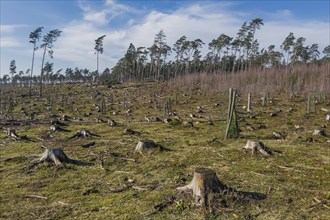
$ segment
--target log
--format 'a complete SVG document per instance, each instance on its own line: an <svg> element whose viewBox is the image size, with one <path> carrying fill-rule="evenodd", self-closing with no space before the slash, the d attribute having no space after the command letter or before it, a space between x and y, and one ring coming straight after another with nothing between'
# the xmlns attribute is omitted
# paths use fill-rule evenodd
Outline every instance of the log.
<svg viewBox="0 0 330 220"><path fill-rule="evenodd" d="M234 190L221 183L216 174L213 170L206 168L204 168L200 167L195 169L193 180L187 185L182 187L178 187L177 190L182 191L191 190L193 191L193 195L195 198L196 205L199 206L201 205L205 206L209 205L207 203L208 199L207 198L209 193L228 192Z"/></svg>
<svg viewBox="0 0 330 220"><path fill-rule="evenodd" d="M60 120L54 119L56 120L51 121L51 125L62 126L68 126L68 125L64 123L59 121Z"/></svg>
<svg viewBox="0 0 330 220"><path fill-rule="evenodd" d="M89 142L91 143L83 144L82 147L84 148L88 148L95 145L95 142Z"/></svg>
<svg viewBox="0 0 330 220"><path fill-rule="evenodd" d="M246 144L243 148L243 150L247 151L250 150L252 151L252 155L253 154L257 152L260 152L262 155L267 156L272 155L272 153L270 149L268 148L261 142L252 141L248 140Z"/></svg>

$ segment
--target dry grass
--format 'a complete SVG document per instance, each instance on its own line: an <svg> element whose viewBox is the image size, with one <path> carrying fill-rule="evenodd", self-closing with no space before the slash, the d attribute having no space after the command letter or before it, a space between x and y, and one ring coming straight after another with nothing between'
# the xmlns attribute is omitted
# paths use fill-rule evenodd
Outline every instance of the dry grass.
<svg viewBox="0 0 330 220"><path fill-rule="evenodd" d="M324 93L328 98L330 95L330 62L326 62L321 64L314 64L298 65L294 67L288 67L267 69L263 70L257 69L249 71L231 74L230 73L224 74L208 74L204 73L200 74L193 74L182 76L172 82L172 89L177 90L182 88L186 91L194 89L194 86L198 85L204 93L215 92L219 92L228 91L229 88L237 88L243 94L250 92L253 94L259 94L266 91L271 93L278 92L285 93L289 95L294 95L315 92Z"/></svg>
<svg viewBox="0 0 330 220"><path fill-rule="evenodd" d="M2 124L10 118L23 121L29 117L30 113L35 112L33 123L24 125L1 125L3 131L0 135L0 219L210 219L326 219L329 212L329 182L330 160L329 137L312 136L313 129L323 129L330 135L329 123L324 120L326 113L319 110L323 108L329 109L328 101L316 104L316 114L305 114L305 96L294 97L290 100L282 93L270 93L272 103L262 107L257 96L253 96L253 110L251 114L244 113L243 106L246 102L246 97L240 97L238 104L240 120L239 126L242 130L240 138L225 140L224 135L227 106L227 94L215 89L213 93L203 87L206 83L201 78L195 86L170 92L168 84L123 84L110 89L102 86L76 85L55 86L47 87L45 98L30 98L20 96L28 92L24 88L4 91L6 95L13 94L15 106L12 114L0 115ZM175 189L190 182L195 168L201 166L213 169L224 184L241 191L262 193L268 197L264 200L253 200L230 196L210 195L212 205L206 209L195 207L191 194L179 194ZM42 154L41 145L62 147L69 158L84 162L92 163L92 166L77 166L70 164L59 166L44 163L29 169L32 160ZM144 122L145 115L164 118L164 102L168 99L172 99L172 109L183 121L192 121L195 127L177 123L169 124L158 122ZM53 138L43 141L36 139L49 133L49 114L67 115L72 117L66 128L72 131L52 133ZM263 142L276 153L270 157L245 153L241 149L248 139L255 139ZM153 150L142 155L134 152L137 141L150 139L170 150L168 151ZM26 135L36 142L15 141L7 138L5 132L8 127L16 128L18 135ZM68 140L78 129L87 129L101 136ZM106 100L106 114L101 114L95 110L95 105L99 105L103 94ZM104 122L96 123L98 117L105 121L112 118L119 124L115 127L111 127ZM273 131L285 134L284 140L275 140L272 136ZM81 145L95 140L96 146L82 149ZM127 134L123 132L126 127L138 132L134 134ZM280 110L278 116L270 117L269 113ZM203 113L196 113L197 106L203 107ZM126 112L129 108L133 112L127 117ZM190 113L196 114L197 118L189 118ZM156 208L161 204L165 204L161 211ZM22 107L29 113L25 116ZM312 137L313 142L305 142ZM253 127L253 131L246 128ZM301 128L295 129L298 124Z"/></svg>

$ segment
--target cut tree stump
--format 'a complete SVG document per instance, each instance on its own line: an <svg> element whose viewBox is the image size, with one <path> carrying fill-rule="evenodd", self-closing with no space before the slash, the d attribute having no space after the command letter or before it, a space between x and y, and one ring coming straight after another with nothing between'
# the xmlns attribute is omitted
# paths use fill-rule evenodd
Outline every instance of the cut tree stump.
<svg viewBox="0 0 330 220"><path fill-rule="evenodd" d="M8 137L11 137L17 139L15 138L19 138L19 137L16 133L15 129L12 129L8 128L7 133Z"/></svg>
<svg viewBox="0 0 330 220"><path fill-rule="evenodd" d="M71 139L79 137L89 137L94 136L98 137L100 136L92 133L88 130L84 130L86 129L82 130L79 130L72 136L67 139Z"/></svg>
<svg viewBox="0 0 330 220"><path fill-rule="evenodd" d="M108 123L111 127L115 127L117 124L114 120L110 119L109 118Z"/></svg>
<svg viewBox="0 0 330 220"><path fill-rule="evenodd" d="M330 115L326 115L326 121L330 121Z"/></svg>
<svg viewBox="0 0 330 220"><path fill-rule="evenodd" d="M195 198L196 205L198 206L202 205L205 206L209 205L207 203L208 199L207 198L209 193L217 193L222 192L226 193L231 191L235 191L235 190L221 183L216 174L213 170L206 168L205 168L200 167L195 169L193 180L187 185L182 187L178 187L177 190L184 191L188 190L192 190L193 191L193 195Z"/></svg>
<svg viewBox="0 0 330 220"><path fill-rule="evenodd" d="M44 147L45 149L44 153L43 154L37 161L34 165L36 165L43 162L52 162L56 164L54 165L60 165L63 163L74 163L74 160L71 159L67 157L67 156L63 151L61 148L52 148L54 149Z"/></svg>
<svg viewBox="0 0 330 220"><path fill-rule="evenodd" d="M262 155L267 156L272 155L272 153L270 149L268 148L261 142L252 141L248 140L246 144L243 148L243 150L247 151L250 150L252 151L252 155L253 154L257 152L260 152Z"/></svg>
<svg viewBox="0 0 330 220"><path fill-rule="evenodd" d="M316 136L326 136L325 133L325 131L323 130L314 130L313 135Z"/></svg>
<svg viewBox="0 0 330 220"><path fill-rule="evenodd" d="M144 153L142 152L148 149L156 148L160 145L155 144L155 142L151 140L145 140L143 141L139 141L135 149L135 152Z"/></svg>
<svg viewBox="0 0 330 220"><path fill-rule="evenodd" d="M25 135L21 136L20 136L16 133L15 129L10 129L10 127L7 131L8 138L12 138L16 141L22 140L25 141L33 141Z"/></svg>
<svg viewBox="0 0 330 220"><path fill-rule="evenodd" d="M58 131L59 132L63 131L64 132L69 132L71 131L60 127L59 125L55 124L50 126L50 130L54 132Z"/></svg>

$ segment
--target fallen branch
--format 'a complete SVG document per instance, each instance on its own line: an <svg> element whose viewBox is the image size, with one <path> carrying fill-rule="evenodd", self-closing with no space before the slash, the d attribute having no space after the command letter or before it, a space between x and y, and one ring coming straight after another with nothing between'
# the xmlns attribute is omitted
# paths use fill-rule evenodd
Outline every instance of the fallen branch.
<svg viewBox="0 0 330 220"><path fill-rule="evenodd" d="M23 197L30 198L36 198L43 199L47 200L49 198L47 197L35 195L26 195Z"/></svg>

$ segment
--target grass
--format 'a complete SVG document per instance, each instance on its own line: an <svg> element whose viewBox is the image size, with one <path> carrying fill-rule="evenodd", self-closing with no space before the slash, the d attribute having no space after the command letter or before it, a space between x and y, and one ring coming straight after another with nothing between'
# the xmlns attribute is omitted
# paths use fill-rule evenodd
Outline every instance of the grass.
<svg viewBox="0 0 330 220"><path fill-rule="evenodd" d="M326 114L320 111L321 106L329 110L328 101L316 105L316 114L305 114L305 100L299 97L293 100L289 100L281 94L272 94L274 102L264 107L254 99L252 118L241 107L247 102L243 96L238 103L241 133L238 139L224 139L228 100L226 93L203 94L197 90L168 92L166 84L149 83L145 84L130 83L116 86L112 89L101 86L79 85L47 86L45 98L19 96L29 90L21 88L14 91L6 87L4 93L13 95L16 104L13 113L0 115L3 122L11 118L18 120L25 120L29 117L21 111L23 106L28 115L35 111L35 123L19 126L3 125L0 137L0 176L1 180L0 201L0 219L181 219L326 219L329 211L329 185L330 157L329 138L312 136L313 130L322 128L329 135L329 123L324 120ZM255 200L213 195L215 203L207 209L195 207L193 198L191 194L177 192L176 187L188 184L193 176L194 169L201 166L212 168L223 183L240 191L264 193L268 197L264 200ZM42 154L41 144L46 146L61 147L70 158L94 164L89 166L40 164L30 169L28 168L32 161ZM50 114L67 115L72 118L67 127L71 132L55 132L52 139L43 141L36 139L49 133ZM172 110L184 121L193 121L193 127L175 121L171 123L154 122L148 123L143 120L145 116L164 117L164 102L169 99L176 100L172 105ZM255 139L263 142L275 152L273 156L266 157L244 153L241 149L248 139ZM170 151L151 150L143 155L133 152L137 142L149 138ZM36 142L14 141L7 138L5 132L8 127L15 128L19 135L26 135ZM86 129L101 136L68 140L67 138L80 129ZM106 115L95 111L95 105L100 105L103 93L106 100ZM115 128L105 123L95 123L99 116L104 122L112 118L119 124ZM275 140L272 136L273 130L287 135L284 140ZM80 146L95 140L96 145L87 149ZM134 134L123 134L126 127L138 132ZM270 113L282 109L276 117L270 117ZM160 204L167 204L161 211L154 207ZM203 107L204 113L196 113L197 106ZM132 110L131 116L126 115L127 108ZM198 118L189 118L190 113L196 114ZM173 197L174 201L167 203L167 197ZM311 136L315 142L305 142ZM47 110L51 98L52 108ZM303 129L295 129L295 125L299 125ZM247 126L254 127L253 131L248 130ZM257 128L261 123L265 128ZM288 113L289 108L295 109Z"/></svg>

